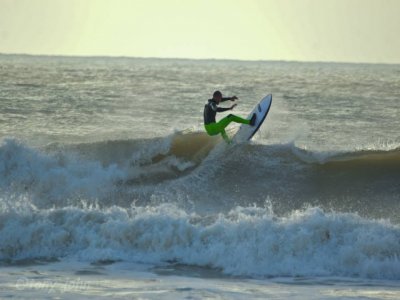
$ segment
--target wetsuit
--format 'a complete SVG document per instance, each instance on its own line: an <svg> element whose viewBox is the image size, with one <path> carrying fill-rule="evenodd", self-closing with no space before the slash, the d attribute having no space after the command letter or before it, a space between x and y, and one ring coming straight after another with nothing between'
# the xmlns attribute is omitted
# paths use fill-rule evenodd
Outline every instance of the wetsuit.
<svg viewBox="0 0 400 300"><path fill-rule="evenodd" d="M214 99L209 99L207 104L205 105L204 112L204 125L206 130L209 135L216 135L220 133L226 142L230 143L231 142L224 129L232 122L240 123L245 124L250 124L250 120L244 119L234 115L230 114L222 119L218 122L216 122L216 113L226 111L231 109L229 108L220 108ZM233 99L231 98L222 98L221 102Z"/></svg>

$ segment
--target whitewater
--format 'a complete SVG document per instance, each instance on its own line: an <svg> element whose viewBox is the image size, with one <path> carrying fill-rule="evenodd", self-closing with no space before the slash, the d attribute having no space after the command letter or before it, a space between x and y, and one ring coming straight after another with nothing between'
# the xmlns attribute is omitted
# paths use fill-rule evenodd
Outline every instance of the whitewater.
<svg viewBox="0 0 400 300"><path fill-rule="evenodd" d="M214 299L354 299L400 299L400 65L394 65L161 59L0 55L0 269L0 298L145 299L209 298ZM274 98L270 113L260 130L249 143L228 145L219 137L208 137L203 130L202 111L205 103L218 88L225 96L237 95L239 99L233 113L244 117L265 94L272 93ZM234 123L227 132L232 136L238 128Z"/></svg>

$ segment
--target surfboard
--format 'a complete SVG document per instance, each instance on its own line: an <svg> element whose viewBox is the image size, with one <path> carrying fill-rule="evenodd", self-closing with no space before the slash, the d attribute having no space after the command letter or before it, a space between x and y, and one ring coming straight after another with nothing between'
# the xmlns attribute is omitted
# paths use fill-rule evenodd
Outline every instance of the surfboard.
<svg viewBox="0 0 400 300"><path fill-rule="evenodd" d="M257 115L254 127L246 124L242 124L239 129L233 137L233 141L237 143L241 143L250 140L255 134L259 129L263 123L270 109L272 102L272 94L270 94L265 97L256 105L252 111L248 116L247 119L251 119L254 113Z"/></svg>

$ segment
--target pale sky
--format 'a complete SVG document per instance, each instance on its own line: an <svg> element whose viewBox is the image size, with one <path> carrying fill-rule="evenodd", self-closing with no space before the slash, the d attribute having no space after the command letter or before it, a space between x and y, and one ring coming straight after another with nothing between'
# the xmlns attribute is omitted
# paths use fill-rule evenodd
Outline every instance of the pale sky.
<svg viewBox="0 0 400 300"><path fill-rule="evenodd" d="M88 55L154 57L234 59L253 60L339 61L346 62L400 63L400 0L0 0L0 53L17 53L59 55Z"/></svg>

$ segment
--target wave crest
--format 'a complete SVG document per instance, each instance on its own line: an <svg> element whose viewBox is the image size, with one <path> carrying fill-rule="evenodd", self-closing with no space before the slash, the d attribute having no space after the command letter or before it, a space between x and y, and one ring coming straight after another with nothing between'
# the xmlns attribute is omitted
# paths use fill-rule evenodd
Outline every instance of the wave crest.
<svg viewBox="0 0 400 300"><path fill-rule="evenodd" d="M171 203L157 206L123 208L114 206L106 209L92 208L80 209L72 207L35 211L30 214L20 213L2 212L2 220L0 228L0 259L14 261L22 259L69 257L87 261L110 260L121 260L151 263L156 265L168 262L218 268L231 275L257 277L272 276L350 276L374 278L400 279L400 228L385 221L367 220L355 214L327 213L317 207L296 211L284 217L275 216L269 208L255 207L236 207L225 214L203 216L195 213L183 210Z"/></svg>

